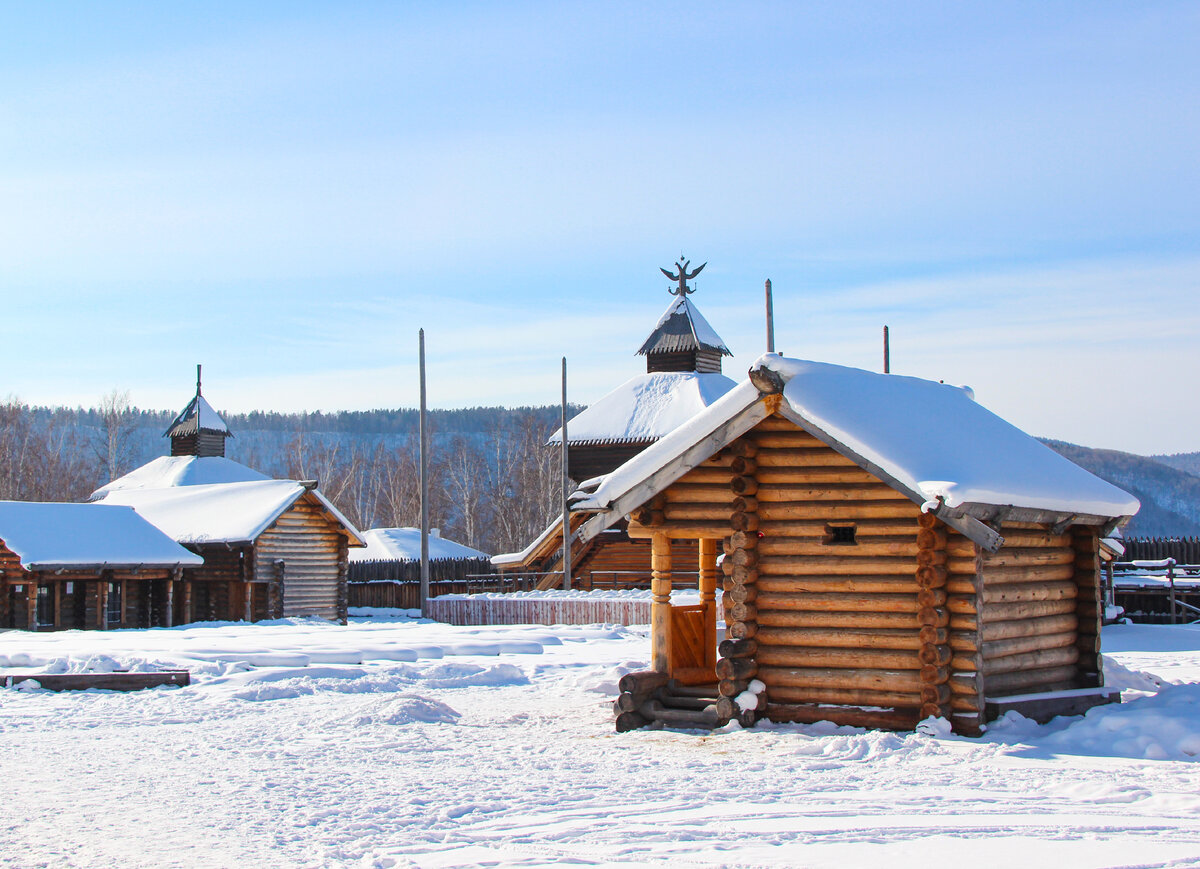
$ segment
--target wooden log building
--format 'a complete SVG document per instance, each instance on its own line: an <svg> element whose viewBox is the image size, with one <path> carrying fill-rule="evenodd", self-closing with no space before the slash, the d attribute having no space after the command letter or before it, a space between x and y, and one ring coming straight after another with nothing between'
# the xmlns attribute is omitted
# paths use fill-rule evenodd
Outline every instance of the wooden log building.
<svg viewBox="0 0 1200 869"><path fill-rule="evenodd" d="M684 284L671 291L676 296L636 353L646 359L646 373L634 376L567 422L568 476L579 482L609 473L711 405L737 384L722 373L722 358L732 353L689 297L693 290ZM620 587L642 583L650 568L650 548L647 540L628 537L623 521L586 541L573 540L572 555L573 575L582 579L583 587ZM536 573L542 576L541 589L555 588L561 582L562 556L561 520L557 519L522 552L493 556L492 565L503 572ZM672 542L678 564L695 564L695 541L682 539ZM561 428L548 439L549 446L559 449L563 441Z"/></svg>
<svg viewBox="0 0 1200 869"><path fill-rule="evenodd" d="M1042 720L1120 697L1104 688L1100 653L1101 589L1098 542L1138 510L1137 500L1085 471L976 404L968 390L912 378L765 355L751 368L750 377L702 414L573 497L582 542L625 520L629 538L649 540L652 559L652 671L626 676L616 705L618 730L657 723L712 728L732 720L812 721L907 730L928 716L945 716L960 734L980 734L985 722L1011 708ZM702 603L690 608L669 605L678 540L694 540ZM718 647L714 602L721 593L726 632Z"/></svg>
<svg viewBox="0 0 1200 869"><path fill-rule="evenodd" d="M90 504L0 502L0 628L32 630L139 628L165 624L173 584L179 581L183 569L202 565L202 559L177 544L127 507Z"/></svg>
<svg viewBox="0 0 1200 869"><path fill-rule="evenodd" d="M128 505L172 539L203 557L203 566L187 568L178 584L170 586L170 599L164 611L166 625L198 621L257 620L272 618L311 616L346 622L348 549L365 545L356 528L319 492L316 481L273 480L224 457L225 440L233 433L202 396L198 367L197 393L164 434L171 440L171 456L157 459L92 493L99 503Z"/></svg>

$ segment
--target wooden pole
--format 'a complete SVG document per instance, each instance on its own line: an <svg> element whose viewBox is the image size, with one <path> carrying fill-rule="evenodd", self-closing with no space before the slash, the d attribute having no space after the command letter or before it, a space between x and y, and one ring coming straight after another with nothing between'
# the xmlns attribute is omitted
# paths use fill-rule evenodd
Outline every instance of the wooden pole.
<svg viewBox="0 0 1200 869"><path fill-rule="evenodd" d="M883 331L883 371L885 374L890 373L890 339L888 326L884 324Z"/></svg>
<svg viewBox="0 0 1200 869"><path fill-rule="evenodd" d="M766 320L767 338L767 352L775 352L774 340L772 283L770 279L766 279L765 285Z"/></svg>
<svg viewBox="0 0 1200 869"><path fill-rule="evenodd" d="M651 559L652 573L651 592L652 596L651 609L651 645L652 669L660 673L669 673L670 649L671 542L667 535L654 535L651 540Z"/></svg>
<svg viewBox="0 0 1200 869"><path fill-rule="evenodd" d="M715 596L717 577L717 540L709 538L701 538L698 542L698 554L699 564L698 585L701 604L704 608L704 665L715 667L716 617L716 607Z"/></svg>
<svg viewBox="0 0 1200 869"><path fill-rule="evenodd" d="M561 448L562 528L563 552L562 566L563 574L562 589L568 591L572 589L571 534L568 499L570 492L570 482L568 474L567 415L567 363L565 355L562 361L561 433L562 435Z"/></svg>
<svg viewBox="0 0 1200 869"><path fill-rule="evenodd" d="M420 544L420 570L419 601L422 617L428 617L428 604L430 580L429 551L429 524L428 457L428 447L426 391L425 344L424 331L422 327L419 331L419 389L420 397L419 420L419 472L421 525Z"/></svg>

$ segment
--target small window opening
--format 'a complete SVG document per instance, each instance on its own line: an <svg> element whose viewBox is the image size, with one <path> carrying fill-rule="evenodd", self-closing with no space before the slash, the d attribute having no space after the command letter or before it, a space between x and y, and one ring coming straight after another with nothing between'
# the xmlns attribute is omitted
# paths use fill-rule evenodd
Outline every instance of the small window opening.
<svg viewBox="0 0 1200 869"><path fill-rule="evenodd" d="M826 525L825 543L832 545L856 545L856 525Z"/></svg>

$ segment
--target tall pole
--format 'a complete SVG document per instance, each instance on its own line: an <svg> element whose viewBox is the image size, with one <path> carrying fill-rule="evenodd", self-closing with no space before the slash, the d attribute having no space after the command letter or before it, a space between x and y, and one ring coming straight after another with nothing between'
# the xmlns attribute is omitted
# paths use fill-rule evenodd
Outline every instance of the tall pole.
<svg viewBox="0 0 1200 869"><path fill-rule="evenodd" d="M885 374L890 373L890 339L888 326L884 324L883 331L883 371Z"/></svg>
<svg viewBox="0 0 1200 869"><path fill-rule="evenodd" d="M419 449L420 519L421 526L420 543L420 575L419 598L422 617L427 617L430 585L429 551L428 443L427 426L425 348L424 331L422 327L419 331L419 372L420 376Z"/></svg>
<svg viewBox="0 0 1200 869"><path fill-rule="evenodd" d="M570 482L568 474L567 392L567 363L565 355L562 361L561 436L561 477L563 560L563 579L562 588L569 591L572 585L571 544L569 506Z"/></svg>
<svg viewBox="0 0 1200 869"><path fill-rule="evenodd" d="M765 282L766 319L767 341L767 352L772 353L775 351L774 341L773 314L772 284L769 278Z"/></svg>

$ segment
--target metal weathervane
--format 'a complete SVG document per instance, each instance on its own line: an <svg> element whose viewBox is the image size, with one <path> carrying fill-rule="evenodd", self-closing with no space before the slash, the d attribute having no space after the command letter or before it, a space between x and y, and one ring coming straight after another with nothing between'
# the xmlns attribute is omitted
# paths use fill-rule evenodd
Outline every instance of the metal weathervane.
<svg viewBox="0 0 1200 869"><path fill-rule="evenodd" d="M703 263L689 273L690 260L685 260L681 257L682 262L677 261L675 265L678 271L676 275L664 268L659 269L670 280L678 282L678 287L670 290L671 294L683 297L694 292L694 288L689 287L686 282L696 277L708 263Z"/></svg>

